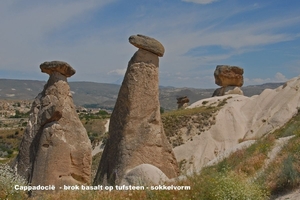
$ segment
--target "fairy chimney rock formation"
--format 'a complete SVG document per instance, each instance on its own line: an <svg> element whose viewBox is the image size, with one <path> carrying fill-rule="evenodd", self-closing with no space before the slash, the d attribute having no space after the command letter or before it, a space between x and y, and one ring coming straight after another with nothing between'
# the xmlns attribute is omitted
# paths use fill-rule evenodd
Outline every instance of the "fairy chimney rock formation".
<svg viewBox="0 0 300 200"><path fill-rule="evenodd" d="M178 97L177 99L178 109L187 107L189 102L189 100L187 96L182 96L184 97Z"/></svg>
<svg viewBox="0 0 300 200"><path fill-rule="evenodd" d="M135 168L143 164L149 164L154 166L161 170L169 179L177 176L179 171L175 157L172 148L165 135L160 114L159 91L159 61L158 57L163 55L163 46L156 40L149 37L137 35L138 36L130 36L129 41L139 48L128 63L128 67L110 120L109 131L109 137L105 146L94 182L94 185L103 184L113 185L120 184L126 175Z"/></svg>
<svg viewBox="0 0 300 200"><path fill-rule="evenodd" d="M244 71L243 68L237 66L221 65L217 65L217 66L214 72L215 82L218 85L222 87L217 89L213 92L213 96L222 96L227 94L231 94L230 92L228 93L229 89L230 86L232 91L234 89L234 94L239 94L243 95L243 91L239 88L242 87L244 81L243 79L243 75ZM233 89L232 86L235 86ZM234 88L236 87L239 87L235 89Z"/></svg>
<svg viewBox="0 0 300 200"><path fill-rule="evenodd" d="M36 97L32 105L29 121L20 146L20 150L15 163L15 167L18 173L27 179L31 185L55 185L58 190L59 186L68 185L72 185L90 183L91 175L91 144L86 131L81 122L76 112L73 102L67 78L75 74L75 70L67 63L59 61L47 62L40 65L41 71L50 75L49 79L45 86L43 91Z"/></svg>

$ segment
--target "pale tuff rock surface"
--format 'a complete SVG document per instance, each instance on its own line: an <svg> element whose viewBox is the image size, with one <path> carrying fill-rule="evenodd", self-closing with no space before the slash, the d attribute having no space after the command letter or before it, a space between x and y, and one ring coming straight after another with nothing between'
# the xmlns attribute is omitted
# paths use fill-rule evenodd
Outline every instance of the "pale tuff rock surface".
<svg viewBox="0 0 300 200"><path fill-rule="evenodd" d="M230 87L226 87L227 91L225 91L225 95L236 94L240 95L244 95L244 94L240 87L234 87L232 90Z"/></svg>
<svg viewBox="0 0 300 200"><path fill-rule="evenodd" d="M159 73L158 59L157 55L143 49L139 49L133 56L129 62L128 66L116 103L115 107L111 116L109 128L109 138L104 149L97 173L94 182L95 185L102 184L108 184L113 185L121 183L127 173L140 165L145 164L153 165L160 170L169 178L176 177L179 172L174 154L171 146L168 142L164 132L160 114L159 91L159 81L158 77Z"/></svg>
<svg viewBox="0 0 300 200"><path fill-rule="evenodd" d="M300 199L300 189L298 186L298 188L291 192L282 196L274 197L273 197L270 199L277 200L296 200Z"/></svg>
<svg viewBox="0 0 300 200"><path fill-rule="evenodd" d="M135 35L133 35L129 37L129 41L130 43L138 48L146 50L155 54L161 57L164 55L164 51L165 51L164 47L160 42L153 38L139 34Z"/></svg>
<svg viewBox="0 0 300 200"><path fill-rule="evenodd" d="M170 181L166 175L158 168L152 165L148 164L141 164L131 170L127 173L125 175L120 185L157 185L162 184L166 182Z"/></svg>
<svg viewBox="0 0 300 200"><path fill-rule="evenodd" d="M300 77L296 77L285 84L273 90L269 89L264 90L260 95L256 95L251 97L247 97L239 95L232 95L220 97L213 97L196 102L186 109L199 106L203 106L203 102L205 102L205 106L215 106L225 98L227 102L222 109L219 111L215 117L215 123L210 129L206 130L199 135L195 135L192 141L188 141L184 144L173 149L178 162L184 162L189 163L186 167L187 172L199 171L202 167L210 161L214 160L219 154L232 148L240 143L240 141L254 140L259 138L266 134L279 128L282 126L297 113L300 106Z"/></svg>
<svg viewBox="0 0 300 200"><path fill-rule="evenodd" d="M49 80L44 87L44 90L37 96L32 105L29 121L20 146L20 150L16 160L15 167L18 173L26 178L33 185L47 185L51 184L58 186L79 184L90 183L91 169L91 144L85 129L80 121L75 109L66 76L70 76L76 72L67 63L55 61L53 62L43 63L41 66L42 71L50 74ZM45 71L45 65L48 70Z"/></svg>
<svg viewBox="0 0 300 200"><path fill-rule="evenodd" d="M225 87L217 88L214 92L212 96L212 97L217 96L222 96L231 94L235 94L244 95L243 92L240 87L232 86L229 86Z"/></svg>

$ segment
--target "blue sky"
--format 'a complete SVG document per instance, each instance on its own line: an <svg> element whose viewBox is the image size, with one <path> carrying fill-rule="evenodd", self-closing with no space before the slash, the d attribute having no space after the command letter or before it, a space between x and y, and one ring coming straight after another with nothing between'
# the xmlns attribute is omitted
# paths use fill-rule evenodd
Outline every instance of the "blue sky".
<svg viewBox="0 0 300 200"><path fill-rule="evenodd" d="M166 50L164 57L160 58L160 85L167 86L203 88L214 88L218 87L214 82L213 73L217 64L237 65L244 68L244 85L261 84L267 82L281 82L300 75L300 0L294 0L164 0L75 0L0 0L0 78L43 80L48 80L48 75L40 72L39 65L45 61L60 60L68 62L77 72L68 81L87 81L111 83L122 80L129 60L137 49L128 42L129 35L142 34L155 38L163 44Z"/></svg>

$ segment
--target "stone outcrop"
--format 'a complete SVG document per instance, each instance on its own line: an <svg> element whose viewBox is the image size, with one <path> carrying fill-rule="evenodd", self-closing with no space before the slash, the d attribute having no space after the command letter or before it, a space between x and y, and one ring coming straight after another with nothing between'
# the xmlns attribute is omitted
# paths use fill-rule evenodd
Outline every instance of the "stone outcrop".
<svg viewBox="0 0 300 200"><path fill-rule="evenodd" d="M138 166L144 164L149 164L155 166L160 170L169 178L176 177L179 172L174 154L170 145L165 135L160 114L159 91L159 62L158 55L151 51L145 50L144 46L139 46L140 49L135 53L129 62L127 70L110 120L109 131L109 137L103 152L102 156L94 182L95 185L102 184L107 184L111 185L120 184L125 177L126 173ZM147 37L141 37L146 40L138 43L141 44L159 42L156 40L152 40ZM130 44L135 36L129 38Z"/></svg>
<svg viewBox="0 0 300 200"><path fill-rule="evenodd" d="M235 94L244 95L243 92L240 87L232 86L229 86L225 87L217 88L214 92L212 96L214 97L215 96L222 96L231 94Z"/></svg>
<svg viewBox="0 0 300 200"><path fill-rule="evenodd" d="M170 181L166 175L158 168L152 165L148 164L141 164L126 173L120 185L156 185L163 184Z"/></svg>
<svg viewBox="0 0 300 200"><path fill-rule="evenodd" d="M233 89L230 88L230 89L227 87L233 86L237 87L240 89L235 89L235 91L232 91L236 94L243 94L242 90L240 88L243 84L243 75L244 71L243 68L237 66L221 65L217 65L217 66L214 72L215 82L217 85L221 86L221 88L217 88L214 92L212 96L221 96L226 95L226 92ZM236 91L239 90L241 91Z"/></svg>
<svg viewBox="0 0 300 200"><path fill-rule="evenodd" d="M231 86L236 86L241 87L243 84L243 76L244 70L241 68L236 66L222 65L217 65L217 66L214 73L215 81L216 84L222 87Z"/></svg>
<svg viewBox="0 0 300 200"><path fill-rule="evenodd" d="M70 77L76 73L76 72L68 63L59 61L54 61L50 62L44 62L40 67L42 72L46 73L50 75L54 73L54 72L58 72L63 75L67 77Z"/></svg>
<svg viewBox="0 0 300 200"><path fill-rule="evenodd" d="M71 77L76 71L65 62L55 61L52 62L46 62L40 65L41 71L49 74L50 76L48 81L44 87L44 89L35 99L32 105L29 121L20 146L19 154L15 162L15 168L19 174L27 179L31 185L53 185L58 186L90 183L91 173L91 144L85 129L80 121L75 109L66 76Z"/></svg>
<svg viewBox="0 0 300 200"><path fill-rule="evenodd" d="M187 96L185 96L176 98L177 99L178 109L187 107L189 102L189 100Z"/></svg>

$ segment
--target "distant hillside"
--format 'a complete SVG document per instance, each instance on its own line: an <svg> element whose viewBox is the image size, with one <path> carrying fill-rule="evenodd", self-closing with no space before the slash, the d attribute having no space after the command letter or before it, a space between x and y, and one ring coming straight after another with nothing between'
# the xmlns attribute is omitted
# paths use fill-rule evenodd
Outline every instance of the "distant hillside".
<svg viewBox="0 0 300 200"><path fill-rule="evenodd" d="M264 83L266 84L256 85L252 85L244 87L242 87L242 89L244 93L245 96L251 96L259 94L264 90L267 89L274 89L284 84L285 83Z"/></svg>
<svg viewBox="0 0 300 200"><path fill-rule="evenodd" d="M19 99L25 100L29 99L33 99L41 90L42 92L43 87L46 82L45 81L29 80L24 80L4 79L0 79L0 99L14 99L12 100Z"/></svg>
<svg viewBox="0 0 300 200"><path fill-rule="evenodd" d="M113 108L119 91L120 85L114 84L101 83L89 82L69 82L73 96L74 102L77 105L83 105L87 107ZM17 100L32 100L36 97L38 93L42 91L45 81L27 80L0 79L0 99ZM177 109L176 98L182 96L186 96L190 99L190 103L192 103L202 99L207 98L212 96L213 92L217 87L213 89L180 88L170 87L160 87L160 99L161 105L164 109L168 110ZM266 88L274 89L283 84L284 83L265 83L267 84L248 86L242 88L245 95L248 96L259 94Z"/></svg>

